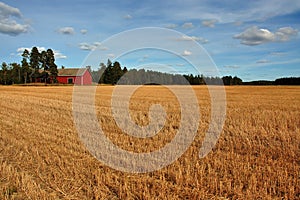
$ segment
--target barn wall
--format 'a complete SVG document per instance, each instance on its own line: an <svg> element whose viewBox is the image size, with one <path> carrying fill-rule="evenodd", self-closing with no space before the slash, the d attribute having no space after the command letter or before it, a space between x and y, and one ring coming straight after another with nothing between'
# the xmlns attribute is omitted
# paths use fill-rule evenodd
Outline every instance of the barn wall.
<svg viewBox="0 0 300 200"><path fill-rule="evenodd" d="M74 84L79 85L91 85L92 83L92 77L89 71L87 70L86 70L83 76L57 76L57 81L60 83L64 84L68 84L68 78L73 78Z"/></svg>
<svg viewBox="0 0 300 200"><path fill-rule="evenodd" d="M92 83L92 77L89 71L87 70L86 70L83 76L83 84L86 85L91 85Z"/></svg>
<svg viewBox="0 0 300 200"><path fill-rule="evenodd" d="M73 82L74 81L76 80L76 76L57 76L57 78L56 78L58 82L64 84L68 84L68 78L73 78Z"/></svg>
<svg viewBox="0 0 300 200"><path fill-rule="evenodd" d="M67 84L67 78L66 77L58 76L56 78L59 83L62 83Z"/></svg>

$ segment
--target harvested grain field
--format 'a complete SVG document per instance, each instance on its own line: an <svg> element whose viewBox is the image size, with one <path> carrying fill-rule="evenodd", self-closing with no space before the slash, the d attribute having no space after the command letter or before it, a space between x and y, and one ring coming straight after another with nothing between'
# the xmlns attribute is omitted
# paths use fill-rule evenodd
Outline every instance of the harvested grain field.
<svg viewBox="0 0 300 200"><path fill-rule="evenodd" d="M208 91L205 86L197 86L193 87L199 102L201 117L196 137L189 149L174 163L160 170L149 173L138 174L121 172L108 167L95 159L88 151L79 138L73 121L72 104L72 87L36 87L0 86L0 199L233 199L300 199L300 88L291 86L274 86L270 87L238 86L226 87L227 103L226 119L222 133L214 149L204 159L199 159L198 155L201 144L210 121L210 100ZM131 98L130 105L132 119L139 125L146 125L149 121L148 111L150 104L159 103L165 108L167 116L165 125L158 135L148 139L134 138L123 133L116 125L111 113L111 97L114 86L98 86L96 98L96 109L99 122L108 137L117 145L127 150L136 152L151 151L162 147L174 137L179 121L180 112L178 103L174 95L164 87L156 86L144 86L137 90Z"/></svg>

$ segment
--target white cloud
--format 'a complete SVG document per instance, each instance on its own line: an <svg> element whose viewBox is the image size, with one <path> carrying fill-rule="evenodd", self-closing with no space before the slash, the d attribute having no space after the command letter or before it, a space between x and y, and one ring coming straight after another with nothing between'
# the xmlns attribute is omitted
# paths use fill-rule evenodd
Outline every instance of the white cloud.
<svg viewBox="0 0 300 200"><path fill-rule="evenodd" d="M2 2L0 2L0 33L1 33L13 36L19 35L19 34L28 32L30 27L28 24L22 24L17 22L13 19L10 17L16 17L14 18L22 19L22 14L18 8L15 8L8 5Z"/></svg>
<svg viewBox="0 0 300 200"><path fill-rule="evenodd" d="M189 22L187 22L183 24L182 27L186 29L194 28L194 27L193 23Z"/></svg>
<svg viewBox="0 0 300 200"><path fill-rule="evenodd" d="M200 37L192 36L188 36L184 35L181 37L176 39L176 40L181 41L197 41L203 44L208 43L208 40L204 38Z"/></svg>
<svg viewBox="0 0 300 200"><path fill-rule="evenodd" d="M85 29L81 29L80 31L82 35L83 34L84 35L85 34L89 31Z"/></svg>
<svg viewBox="0 0 300 200"><path fill-rule="evenodd" d="M30 52L32 48L33 47L21 47L17 49L18 54L21 55L24 51L26 49ZM44 47L37 47L37 48L39 52L46 51L46 48Z"/></svg>
<svg viewBox="0 0 300 200"><path fill-rule="evenodd" d="M256 26L253 26L247 29L243 32L234 36L235 39L239 39L241 40L241 44L250 45L257 45L269 42L274 40L275 38L274 34L268 30L266 29L260 29Z"/></svg>
<svg viewBox="0 0 300 200"><path fill-rule="evenodd" d="M241 40L241 44L250 45L257 45L269 42L282 42L289 41L290 39L298 34L298 30L294 29L290 27L284 27L280 28L274 33L273 33L267 29L260 29L256 26L252 26L241 33L234 36L233 38Z"/></svg>
<svg viewBox="0 0 300 200"><path fill-rule="evenodd" d="M79 44L79 48L82 50L86 50L90 51L98 49L101 50L108 50L108 48L103 46L102 45L100 42L95 42L91 44L84 42Z"/></svg>
<svg viewBox="0 0 300 200"><path fill-rule="evenodd" d="M59 29L58 28L58 33L60 33L66 35L73 35L75 32L73 27L63 27Z"/></svg>
<svg viewBox="0 0 300 200"><path fill-rule="evenodd" d="M95 48L89 44L84 42L85 43L80 43L79 46L80 49L83 50L94 50Z"/></svg>
<svg viewBox="0 0 300 200"><path fill-rule="evenodd" d="M182 53L182 56L188 56L192 55L192 52L187 50L183 50L185 51Z"/></svg>
<svg viewBox="0 0 300 200"><path fill-rule="evenodd" d="M292 37L297 35L298 34L298 30L294 29L291 27L281 27L283 28L279 28L275 33L276 39L279 41L286 42L284 41L289 41L291 38Z"/></svg>
<svg viewBox="0 0 300 200"><path fill-rule="evenodd" d="M68 57L64 55L58 50L52 49L53 53L54 53L54 57L57 59L65 59ZM30 47L21 47L17 49L17 52L20 57L26 48L30 53L32 48L33 47L28 48ZM46 51L47 49L45 47L41 47L37 46L38 51L41 53L42 51Z"/></svg>
<svg viewBox="0 0 300 200"><path fill-rule="evenodd" d="M128 14L123 17L123 18L128 20L132 19L132 16L129 14Z"/></svg>
<svg viewBox="0 0 300 200"><path fill-rule="evenodd" d="M208 20L204 20L202 21L202 25L208 27L212 28L216 25L214 24L218 21L215 19L212 19Z"/></svg>
<svg viewBox="0 0 300 200"><path fill-rule="evenodd" d="M10 16L21 17L22 15L19 9L17 8L12 7L2 2L0 2L1 17L2 16Z"/></svg>
<svg viewBox="0 0 300 200"><path fill-rule="evenodd" d="M167 24L165 27L165 28L174 29L178 26L175 24Z"/></svg>
<svg viewBox="0 0 300 200"><path fill-rule="evenodd" d="M56 59L66 59L67 57L67 56L62 54L60 51L56 50L54 50L54 55Z"/></svg>

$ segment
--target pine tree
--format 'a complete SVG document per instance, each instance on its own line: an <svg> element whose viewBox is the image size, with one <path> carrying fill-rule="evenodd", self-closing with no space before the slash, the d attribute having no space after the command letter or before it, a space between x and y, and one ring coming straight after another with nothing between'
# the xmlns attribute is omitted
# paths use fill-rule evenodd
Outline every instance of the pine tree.
<svg viewBox="0 0 300 200"><path fill-rule="evenodd" d="M31 49L30 58L30 67L32 70L31 76L30 74L31 79L34 79L35 83L36 82L38 77L39 77L40 61L40 54L37 48L38 47L34 47Z"/></svg>
<svg viewBox="0 0 300 200"><path fill-rule="evenodd" d="M47 52L47 67L49 70L52 82L52 83L55 82L56 82L56 78L58 73L57 66L55 63L55 57L53 51L50 49L48 49Z"/></svg>
<svg viewBox="0 0 300 200"><path fill-rule="evenodd" d="M21 62L22 68L21 68L24 79L24 83L27 84L28 77L30 72L31 72L28 61L29 57L29 51L26 49L25 49L22 55L23 58Z"/></svg>

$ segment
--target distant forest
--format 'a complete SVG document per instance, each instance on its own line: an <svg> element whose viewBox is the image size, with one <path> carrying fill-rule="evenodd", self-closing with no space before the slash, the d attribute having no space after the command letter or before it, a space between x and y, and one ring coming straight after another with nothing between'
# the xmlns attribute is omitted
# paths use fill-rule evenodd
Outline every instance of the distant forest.
<svg viewBox="0 0 300 200"><path fill-rule="evenodd" d="M207 84L218 85L222 84L227 85L300 85L300 77L294 77L280 78L273 81L266 81L264 80L248 82L243 82L242 79L236 76L210 77L206 77L203 75L188 74L184 75L165 73L150 70L140 69L132 69L128 70L126 67L122 67L119 62L115 61L113 64L108 58L107 64L100 63L100 68L96 71L89 68L94 82L102 84L125 84L129 85L152 84L163 84L168 85L177 84L182 85L186 84L197 85L202 85ZM56 83L56 79L58 71L53 51L50 49L40 52L37 47L33 47L30 52L26 48L22 54L22 59L20 63L12 63L8 64L5 62L2 63L0 71L0 84L4 85L23 84L40 82L51 83Z"/></svg>
<svg viewBox="0 0 300 200"><path fill-rule="evenodd" d="M125 67L122 68L119 62L115 62L113 63L108 59L107 65L100 63L100 68L97 70L91 71L93 82L97 82L100 84L120 84L133 85L148 84L183 85L187 84L196 85L206 85L204 84L218 85L222 84L227 85L300 85L300 77L296 77L280 78L273 81L266 81L264 80L248 82L243 82L242 79L236 76L232 77L233 76L213 77L206 77L203 75L195 75L191 74L187 75L172 74L168 73L164 73L156 71L141 69L131 69L129 70ZM102 75L100 78L100 73Z"/></svg>
<svg viewBox="0 0 300 200"><path fill-rule="evenodd" d="M211 84L218 85L222 84L231 85L242 85L242 80L237 77L225 76L221 78L219 77L206 77L202 75L192 75L194 74L184 75L174 74L142 69L136 70L138 69L131 69L129 70L125 67L122 68L119 62L112 63L109 59L106 65L100 62L100 68L96 71L91 71L93 82L97 82L100 84L110 84L115 85L113 84L134 85L148 84L155 85L153 84L175 85L187 85L185 84L198 85Z"/></svg>

